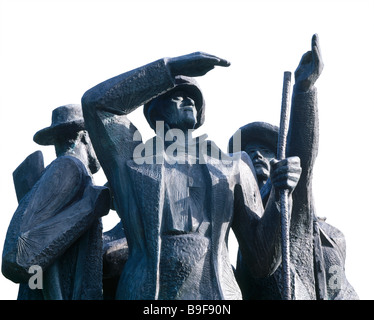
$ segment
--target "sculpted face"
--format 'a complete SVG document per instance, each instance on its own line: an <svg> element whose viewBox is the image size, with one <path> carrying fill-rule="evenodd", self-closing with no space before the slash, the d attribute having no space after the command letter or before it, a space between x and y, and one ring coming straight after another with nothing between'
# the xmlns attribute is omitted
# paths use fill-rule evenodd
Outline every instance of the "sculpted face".
<svg viewBox="0 0 374 320"><path fill-rule="evenodd" d="M84 138L82 138L82 144L83 142L86 148L88 162L88 166L92 174L94 174L99 171L100 167L101 167L95 152L88 134L87 131L84 131Z"/></svg>
<svg viewBox="0 0 374 320"><path fill-rule="evenodd" d="M259 181L266 181L270 176L270 161L275 158L275 154L270 148L263 144L259 143L250 143L245 146L245 151L250 157L255 168L257 177Z"/></svg>
<svg viewBox="0 0 374 320"><path fill-rule="evenodd" d="M185 131L189 129L193 129L197 122L197 112L194 99L184 91L178 90L164 96L158 99L157 102L156 113L154 114L154 118L159 121L162 120L166 122L169 126L172 129L176 128Z"/></svg>
<svg viewBox="0 0 374 320"><path fill-rule="evenodd" d="M70 155L75 157L82 161L90 171L93 174L97 172L100 168L100 164L96 156L95 152L88 134L86 130L82 130L78 132L68 132L64 135L60 136L55 142L56 156Z"/></svg>

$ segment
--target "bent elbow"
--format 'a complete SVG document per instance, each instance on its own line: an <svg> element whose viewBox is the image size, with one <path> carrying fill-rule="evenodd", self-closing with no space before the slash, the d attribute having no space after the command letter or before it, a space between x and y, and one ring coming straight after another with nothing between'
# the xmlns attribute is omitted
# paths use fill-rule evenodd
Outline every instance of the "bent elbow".
<svg viewBox="0 0 374 320"><path fill-rule="evenodd" d="M25 283L29 280L30 276L26 269L20 266L6 257L3 256L2 264L1 267L1 271L4 276L5 277L15 283Z"/></svg>
<svg viewBox="0 0 374 320"><path fill-rule="evenodd" d="M90 89L84 93L81 99L81 103L83 112L84 115L93 113L95 109L96 109L100 108L99 99L99 98L96 93L95 90Z"/></svg>

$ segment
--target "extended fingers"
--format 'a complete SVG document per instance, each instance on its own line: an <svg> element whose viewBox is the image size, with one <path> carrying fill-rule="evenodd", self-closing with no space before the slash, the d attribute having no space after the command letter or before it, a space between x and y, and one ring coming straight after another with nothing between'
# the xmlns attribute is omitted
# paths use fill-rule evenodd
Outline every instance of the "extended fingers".
<svg viewBox="0 0 374 320"><path fill-rule="evenodd" d="M169 69L172 76L183 75L192 77L196 77L204 75L211 70L216 66L229 66L230 64L227 60L219 58L216 56L212 55L202 52L195 52L189 54L172 58L165 58L166 63Z"/></svg>
<svg viewBox="0 0 374 320"><path fill-rule="evenodd" d="M227 67L231 65L231 64L228 60L220 58L218 58L219 60L217 64L218 66Z"/></svg>
<svg viewBox="0 0 374 320"><path fill-rule="evenodd" d="M214 65L226 67L230 66L231 63L228 60L220 58L214 55L203 52L196 52L192 55L198 56L204 59L211 61Z"/></svg>
<svg viewBox="0 0 374 320"><path fill-rule="evenodd" d="M320 46L319 42L319 38L317 34L314 34L312 38L312 53L314 62L316 66L319 71L319 73L321 72L323 68L323 64Z"/></svg>

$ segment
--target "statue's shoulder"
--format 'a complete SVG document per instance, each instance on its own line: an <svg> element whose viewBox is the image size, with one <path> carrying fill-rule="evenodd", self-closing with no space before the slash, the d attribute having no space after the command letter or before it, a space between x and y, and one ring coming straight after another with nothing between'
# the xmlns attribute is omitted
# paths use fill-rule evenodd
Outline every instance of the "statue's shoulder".
<svg viewBox="0 0 374 320"><path fill-rule="evenodd" d="M52 161L51 161L50 165L54 164L55 165L62 165L73 166L77 166L79 167L83 165L83 164L80 160L75 157L67 155L63 155L65 156L59 156Z"/></svg>
<svg viewBox="0 0 374 320"><path fill-rule="evenodd" d="M322 244L325 246L331 247L335 247L340 253L344 260L346 247L346 242L344 234L337 228L328 223L324 220L319 219L318 222L319 227L321 231L321 236Z"/></svg>
<svg viewBox="0 0 374 320"><path fill-rule="evenodd" d="M345 237L342 231L328 223L327 223L325 219L319 219L318 222L319 228L323 230L322 231L332 239L333 239L336 241L341 241L345 239Z"/></svg>
<svg viewBox="0 0 374 320"><path fill-rule="evenodd" d="M69 194L73 194L83 188L87 185L92 184L92 179L83 163L77 158L70 156L60 156L51 162L45 169L41 177L35 186L38 196L42 197L55 194L57 196L61 192L69 190Z"/></svg>

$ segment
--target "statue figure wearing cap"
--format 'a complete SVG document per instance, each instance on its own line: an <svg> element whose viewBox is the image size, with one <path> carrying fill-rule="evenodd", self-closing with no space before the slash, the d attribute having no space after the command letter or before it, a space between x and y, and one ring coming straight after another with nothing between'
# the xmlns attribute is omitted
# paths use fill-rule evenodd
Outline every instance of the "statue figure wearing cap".
<svg viewBox="0 0 374 320"><path fill-rule="evenodd" d="M229 258L227 241L230 227L234 230L245 260L252 273L259 277L264 277L273 273L280 263L280 236L279 199L276 194L282 189L289 189L291 194L297 183L300 173L299 158L291 157L272 164L271 173L273 184L267 205L264 210L255 175L255 170L248 155L243 152L227 162L227 155L212 142L203 137L192 138L192 131L203 124L205 105L202 93L193 77L202 76L217 66L228 67L230 62L209 54L198 52L174 58L163 58L105 81L88 90L82 97L82 105L85 124L114 196L115 206L123 224L129 247L129 256L119 281L116 299L241 299L242 295L235 279ZM141 140L140 133L126 116L143 104L145 118L156 133L155 137L145 142Z"/></svg>
<svg viewBox="0 0 374 320"><path fill-rule="evenodd" d="M98 171L100 166L84 125L81 106L70 104L53 109L51 126L37 132L34 136L34 141L41 145L54 145L57 158L44 169L43 158L40 151L30 155L13 173L19 205L13 216L9 226L3 250L2 269L3 274L12 281L20 284L18 299L26 300L43 299L47 300L96 299L102 299L102 249L103 245L101 217L109 213L110 197L108 188L95 186L91 176ZM43 277L41 288L30 289L29 282L31 275L29 269L34 266L41 268ZM29 181L24 181L24 176L30 177Z"/></svg>
<svg viewBox="0 0 374 320"><path fill-rule="evenodd" d="M319 135L317 96L317 90L314 85L322 71L323 65L318 38L315 34L312 40L312 50L307 52L302 58L296 71L291 110L290 129L288 137L287 150L288 155L299 156L301 163L302 171L299 182L293 193L293 209L291 217L290 233L291 241L290 245L293 299L310 300L339 300L358 299L358 296L346 278L344 269L346 252L344 235L336 228L326 223L324 219L317 216L312 193L312 173L315 160L317 156ZM269 170L271 161L277 156L278 127L264 122L253 122L241 127L236 134L241 134L241 150L247 152L250 157L255 168L263 202L265 207L271 186ZM239 251L236 272L237 278L245 299L282 299L281 265L272 276L264 279L257 279L251 275L250 271L246 266ZM229 142L229 153L233 150L233 135Z"/></svg>

